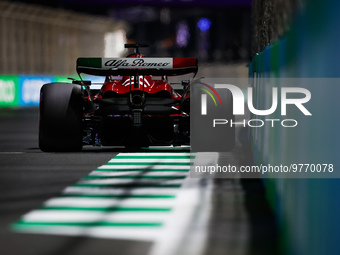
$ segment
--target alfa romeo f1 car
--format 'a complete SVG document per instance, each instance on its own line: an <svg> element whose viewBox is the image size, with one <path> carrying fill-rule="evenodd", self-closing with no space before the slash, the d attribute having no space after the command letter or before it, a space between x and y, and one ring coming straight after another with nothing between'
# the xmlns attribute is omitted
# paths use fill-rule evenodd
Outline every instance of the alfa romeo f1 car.
<svg viewBox="0 0 340 255"><path fill-rule="evenodd" d="M127 44L126 48L134 48L134 53L125 58L77 58L77 70L80 80L74 80L70 83L52 83L46 84L41 88L40 101L39 136L39 146L42 151L80 151L84 145L140 147L155 145L188 145L190 141L190 80L181 81L182 88L175 90L168 80L168 76L174 76L188 74L196 74L198 70L197 58L146 58L139 52L139 48L147 45L135 44ZM104 76L105 80L100 89L91 89L91 81L81 79L81 74Z"/></svg>

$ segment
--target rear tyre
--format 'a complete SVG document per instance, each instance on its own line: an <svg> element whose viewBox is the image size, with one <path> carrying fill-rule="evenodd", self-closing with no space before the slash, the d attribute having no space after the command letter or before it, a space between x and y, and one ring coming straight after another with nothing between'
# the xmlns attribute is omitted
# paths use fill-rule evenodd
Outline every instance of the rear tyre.
<svg viewBox="0 0 340 255"><path fill-rule="evenodd" d="M46 152L69 151L80 151L82 148L82 127L83 105L83 100L81 86L79 85L63 83L49 83L51 84L46 84L41 88L40 97L39 135L39 146L41 150Z"/></svg>

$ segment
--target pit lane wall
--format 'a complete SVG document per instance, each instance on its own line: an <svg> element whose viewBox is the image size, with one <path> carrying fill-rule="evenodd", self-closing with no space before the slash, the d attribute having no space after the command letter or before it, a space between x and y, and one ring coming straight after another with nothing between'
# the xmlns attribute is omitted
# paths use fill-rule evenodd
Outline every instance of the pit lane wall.
<svg viewBox="0 0 340 255"><path fill-rule="evenodd" d="M254 89L253 98L257 109L269 109L272 99L271 92L273 87L281 87L276 84L265 83L264 80L269 77L276 78L288 77L293 78L340 78L340 49L340 31L338 27L340 23L340 2L336 0L311 0L305 1L305 6L298 11L290 29L286 32L282 38L269 45L261 52L255 55L250 64L249 71L250 80ZM340 250L340 179L310 179L264 178L267 195L271 205L275 212L280 231L279 236L280 250L282 254L299 255L339 254ZM298 128L286 129L280 127L251 129L250 134L255 164L268 164L311 163L321 160L325 163L340 164L340 121L339 117L340 101L340 84L326 85L320 84L320 86L307 88L311 91L312 97L307 107L315 115L308 119L300 115L293 116L300 123L305 125L303 130ZM271 118L283 118L279 114ZM262 118L256 115L251 118Z"/></svg>
<svg viewBox="0 0 340 255"><path fill-rule="evenodd" d="M35 106L39 106L40 93L40 89L44 84L54 82L66 82L70 83L70 80L67 79L67 77L59 76L37 76L15 75L0 75L0 108L5 107L16 107Z"/></svg>

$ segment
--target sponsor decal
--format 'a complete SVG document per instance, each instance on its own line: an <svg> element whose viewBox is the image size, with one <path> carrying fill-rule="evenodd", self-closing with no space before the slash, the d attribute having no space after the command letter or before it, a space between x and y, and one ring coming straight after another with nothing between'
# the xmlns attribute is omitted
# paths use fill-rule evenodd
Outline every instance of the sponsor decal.
<svg viewBox="0 0 340 255"><path fill-rule="evenodd" d="M18 91L17 86L18 82L17 81L17 77L13 76L14 77L1 76L0 83L0 106L17 106L18 98Z"/></svg>
<svg viewBox="0 0 340 255"><path fill-rule="evenodd" d="M0 80L0 102L9 103L13 102L15 99L15 90L16 92L15 84L13 81L9 80Z"/></svg>
<svg viewBox="0 0 340 255"><path fill-rule="evenodd" d="M40 97L40 90L43 85L47 83L51 83L52 79L47 78L43 77L20 77L21 79L21 96L20 105L39 105Z"/></svg>
<svg viewBox="0 0 340 255"><path fill-rule="evenodd" d="M102 68L155 68L160 68L165 69L163 68L169 69L173 68L173 62L172 58L113 58L115 59L109 58L104 58L102 64Z"/></svg>

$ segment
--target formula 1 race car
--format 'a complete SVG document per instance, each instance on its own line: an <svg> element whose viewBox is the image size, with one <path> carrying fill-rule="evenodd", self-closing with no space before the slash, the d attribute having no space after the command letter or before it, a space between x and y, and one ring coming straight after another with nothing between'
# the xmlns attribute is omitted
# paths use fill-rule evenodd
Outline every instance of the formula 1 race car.
<svg viewBox="0 0 340 255"><path fill-rule="evenodd" d="M175 76L193 73L194 75L198 72L197 58L146 58L138 52L140 47L147 47L147 45L135 44L126 44L125 48L134 48L134 53L125 58L77 58L77 70L80 80L74 80L70 83L52 83L46 84L41 88L40 99L39 134L39 146L42 151L80 151L84 145L113 146L139 147L171 145L190 145L190 80L182 80L180 89L174 89L168 80L168 76ZM104 76L106 81L99 88L91 89L91 81L81 79L81 74Z"/></svg>

